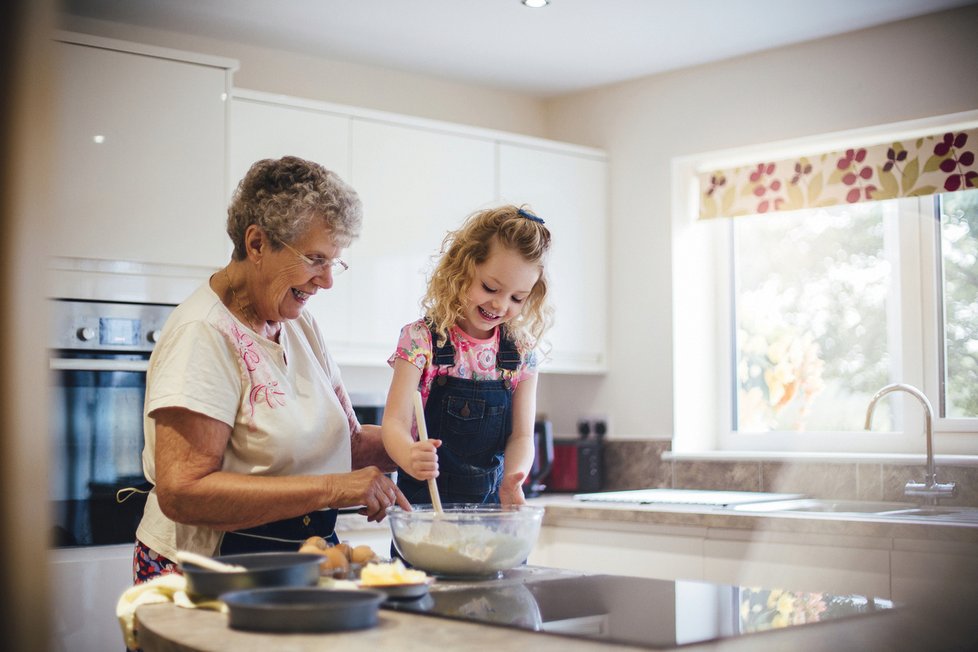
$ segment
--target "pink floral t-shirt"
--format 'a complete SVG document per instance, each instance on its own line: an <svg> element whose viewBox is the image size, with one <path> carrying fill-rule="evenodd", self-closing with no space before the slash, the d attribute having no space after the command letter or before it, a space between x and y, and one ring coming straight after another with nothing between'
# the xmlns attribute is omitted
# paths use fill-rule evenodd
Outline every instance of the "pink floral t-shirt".
<svg viewBox="0 0 978 652"><path fill-rule="evenodd" d="M496 357L499 347L499 328L495 329L493 335L486 339L475 339L454 325L449 331L449 338L456 352L454 366L436 366L432 365L433 351L431 334L422 318L402 328L396 350L387 361L392 367L397 359L403 359L417 367L422 373L419 389L426 404L433 380L440 375L481 381L488 380L510 380L512 389L516 388L521 381L537 373L538 361L535 350L521 353L521 361L516 370L512 371L496 368Z"/></svg>

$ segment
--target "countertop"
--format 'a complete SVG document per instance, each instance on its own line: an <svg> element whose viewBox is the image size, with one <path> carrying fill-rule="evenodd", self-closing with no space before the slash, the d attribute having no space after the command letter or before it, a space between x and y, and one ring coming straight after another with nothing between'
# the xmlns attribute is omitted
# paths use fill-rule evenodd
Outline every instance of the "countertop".
<svg viewBox="0 0 978 652"><path fill-rule="evenodd" d="M340 649L355 652L381 649L444 652L448 650L498 650L506 646L538 652L588 652L604 649L627 650L676 648L643 648L544 632L537 632L384 609L380 610L378 626L365 630L319 634L271 634L247 632L229 629L226 614L210 610L181 608L168 603L142 606L138 610L140 643L145 652L222 652L231 649L241 652L264 652L282 650L301 652L328 649ZM838 620L763 632L680 647L693 652L711 650L721 652L761 652L790 649L811 651L882 650L889 652L909 652L978 649L978 632L974 626L974 614L950 601L943 601L937 611L923 606L901 608ZM557 578L567 571L535 568L535 573L552 571Z"/></svg>
<svg viewBox="0 0 978 652"><path fill-rule="evenodd" d="M296 652L326 649L365 650L389 649L443 652L456 649L490 650L497 652L503 646L542 652L647 649L550 633L529 631L385 609L380 610L378 626L367 630L324 634L264 634L230 630L225 614L212 611L183 609L170 604L142 606L137 612L143 649L147 652L214 652L234 649L243 652L264 652L287 649ZM610 528L664 528L748 531L829 535L840 534L880 538L920 539L960 542L953 547L978 552L978 527L961 524L942 524L863 516L854 518L839 514L753 513L724 508L692 505L648 505L578 502L570 495L552 494L530 499L530 503L546 507L544 525L600 526ZM978 649L978 610L974 598L958 599L942 591L941 595L921 596L918 602L879 613L684 646L681 650L702 651L833 650L941 651ZM567 571L550 569L556 576Z"/></svg>
<svg viewBox="0 0 978 652"><path fill-rule="evenodd" d="M623 526L632 529L640 526L741 530L757 533L792 533L820 535L840 535L879 538L937 540L944 542L958 542L966 547L978 546L978 525L963 523L946 523L885 516L861 515L856 516L840 513L755 512L739 511L733 508L698 505L602 503L576 501L571 494L544 494L527 502L546 507L544 525L556 526L569 523L602 523L609 527Z"/></svg>

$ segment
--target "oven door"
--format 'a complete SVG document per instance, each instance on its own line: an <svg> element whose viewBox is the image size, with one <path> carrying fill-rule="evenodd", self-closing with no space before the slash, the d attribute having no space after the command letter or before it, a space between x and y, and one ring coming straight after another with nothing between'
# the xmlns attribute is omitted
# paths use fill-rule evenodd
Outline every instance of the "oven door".
<svg viewBox="0 0 978 652"><path fill-rule="evenodd" d="M146 371L149 353L103 353L59 351L50 363L53 376L52 407L50 417L52 439L52 465L50 477L50 491L54 516L52 546L67 547L132 543L145 501L145 493L125 492L117 498L119 490L134 487L142 491L150 489L142 473L143 417Z"/></svg>

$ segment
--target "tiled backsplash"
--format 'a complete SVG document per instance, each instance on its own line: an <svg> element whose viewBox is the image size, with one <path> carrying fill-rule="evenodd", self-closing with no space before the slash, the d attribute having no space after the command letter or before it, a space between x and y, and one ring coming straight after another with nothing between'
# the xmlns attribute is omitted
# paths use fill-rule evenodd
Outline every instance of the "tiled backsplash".
<svg viewBox="0 0 978 652"><path fill-rule="evenodd" d="M670 442L658 440L644 441L605 441L604 458L604 491L650 488L675 488L802 493L821 498L899 501L909 501L902 493L907 480L924 481L924 464L907 465L875 463L831 463L823 462L662 460L662 454L670 449ZM958 495L953 499L942 499L940 504L978 506L978 466L937 465L938 481L957 483Z"/></svg>

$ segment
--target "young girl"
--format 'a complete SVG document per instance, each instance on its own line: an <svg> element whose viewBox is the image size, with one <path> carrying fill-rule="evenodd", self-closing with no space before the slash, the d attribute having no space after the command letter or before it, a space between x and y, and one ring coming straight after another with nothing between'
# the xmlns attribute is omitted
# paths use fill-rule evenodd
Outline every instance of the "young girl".
<svg viewBox="0 0 978 652"><path fill-rule="evenodd" d="M442 503L481 503L524 504L522 484L532 464L538 360L534 347L551 322L551 310L546 304L547 283L544 265L552 237L543 220L524 208L505 206L474 213L459 229L448 234L422 304L425 317L405 326L389 362L394 370L382 424L382 436L386 450L399 467L397 484L410 503L431 503L427 480L435 477ZM428 441L418 441L413 409L415 392L421 391Z"/></svg>

